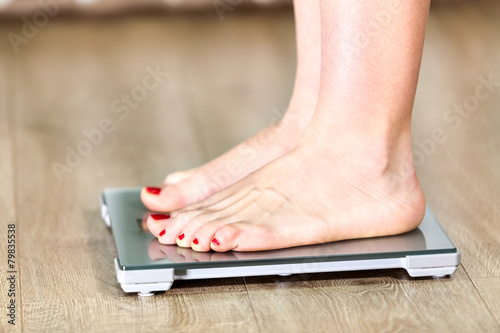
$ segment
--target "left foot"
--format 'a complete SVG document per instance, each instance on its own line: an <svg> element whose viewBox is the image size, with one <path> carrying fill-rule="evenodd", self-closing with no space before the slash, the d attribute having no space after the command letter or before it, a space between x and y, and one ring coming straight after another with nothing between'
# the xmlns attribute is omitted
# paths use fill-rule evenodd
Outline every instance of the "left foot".
<svg viewBox="0 0 500 333"><path fill-rule="evenodd" d="M294 150L253 173L235 184L198 203L172 213L169 219L158 220L148 219L148 228L164 244L177 244L182 247L190 247L196 251L230 251L258 251L329 242L347 239L372 237L398 234L412 230L420 224L425 210L425 199L415 174L413 164L407 165L411 158L411 145L409 131L387 147L380 147L381 138L377 136L377 141L353 143L342 139L340 132L336 132L339 143L333 147L330 140L322 140L317 134L323 131L312 123L301 144Z"/></svg>

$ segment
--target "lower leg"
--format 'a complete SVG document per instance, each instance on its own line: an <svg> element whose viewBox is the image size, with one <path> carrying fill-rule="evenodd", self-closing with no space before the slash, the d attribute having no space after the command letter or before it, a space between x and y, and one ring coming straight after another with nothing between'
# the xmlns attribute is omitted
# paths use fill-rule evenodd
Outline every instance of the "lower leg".
<svg viewBox="0 0 500 333"><path fill-rule="evenodd" d="M294 0L295 21L297 46L297 66L294 90L287 111L282 120L264 130L217 158L198 168L174 173L167 176L161 188L155 188L152 194L144 189L141 195L143 201L149 209L157 211L171 211L201 200L243 178L252 172L294 148L301 138L312 116L317 100L319 88L321 47L319 0ZM273 138L264 145L260 141L260 137ZM226 170L229 163L236 172L228 173Z"/></svg>
<svg viewBox="0 0 500 333"><path fill-rule="evenodd" d="M313 120L322 130L309 131L308 136L317 140L330 140L334 132L337 142L341 133L351 147L376 153L381 149L390 148L392 155L385 157L401 159L399 149L408 154L403 157L411 160L410 122L421 59L429 1L391 1L379 0L367 2L357 1L321 1L322 35L322 60L320 94L316 111Z"/></svg>

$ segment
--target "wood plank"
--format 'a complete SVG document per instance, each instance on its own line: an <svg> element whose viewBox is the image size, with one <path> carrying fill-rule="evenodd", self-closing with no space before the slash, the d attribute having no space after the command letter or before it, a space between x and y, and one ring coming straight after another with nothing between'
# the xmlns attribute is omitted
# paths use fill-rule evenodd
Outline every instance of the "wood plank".
<svg viewBox="0 0 500 333"><path fill-rule="evenodd" d="M498 324L500 325L500 277L492 277L488 278L473 278L474 283L480 294L490 311L490 312L496 319Z"/></svg>
<svg viewBox="0 0 500 333"><path fill-rule="evenodd" d="M410 279L404 270L394 270L367 272L315 274L298 275L284 278L268 277L245 278L250 298L260 326L263 332L285 331L290 332L329 332L333 331L366 332L408 332L412 331L433 332L498 332L499 326L487 309L481 298L463 269L459 269L450 279Z"/></svg>
<svg viewBox="0 0 500 333"><path fill-rule="evenodd" d="M417 171L429 204L457 246L463 253L462 262L470 277L481 277L500 276L500 225L498 221L500 217L500 153L500 136L497 125L500 121L500 90L498 86L500 79L500 64L498 60L500 53L500 22L497 18L500 13L500 3L492 1L473 3L437 3L432 6L430 15L419 86L415 104L413 130L414 146L419 162ZM432 142L432 132L438 130L447 138L443 142ZM462 115L453 111L455 105L466 111ZM494 81L496 85L483 85L488 80ZM483 97L476 97L478 90Z"/></svg>
<svg viewBox="0 0 500 333"><path fill-rule="evenodd" d="M179 294L162 297L157 296L149 298L127 297L28 301L25 305L25 332L157 332L205 332L209 331L226 332L258 332L252 310L246 292L241 292L197 294Z"/></svg>
<svg viewBox="0 0 500 333"><path fill-rule="evenodd" d="M0 332L22 332L22 317L21 288L20 282L21 274L19 264L19 225L16 214L14 181L15 173L13 159L15 151L13 137L12 118L13 96L15 92L11 85L13 78L13 53L5 39L0 39L0 46L0 213L0 254L2 261L0 272L0 303L3 309L0 327ZM10 30L10 24L0 24L0 35L5 36ZM9 258L8 253L15 249L14 258ZM16 245L14 249L7 245ZM9 259L14 261L9 263Z"/></svg>

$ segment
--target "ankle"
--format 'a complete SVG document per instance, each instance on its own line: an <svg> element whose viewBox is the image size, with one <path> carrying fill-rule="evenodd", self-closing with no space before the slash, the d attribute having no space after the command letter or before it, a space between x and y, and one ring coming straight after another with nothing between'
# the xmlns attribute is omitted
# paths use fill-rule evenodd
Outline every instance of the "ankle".
<svg viewBox="0 0 500 333"><path fill-rule="evenodd" d="M415 170L413 161L410 130L386 131L375 128L375 129L343 127L334 126L326 121L318 122L316 118L312 122L299 145L305 145L319 151L323 156L336 159L340 158L353 167L365 173L375 176L383 176L390 175L401 179L415 176Z"/></svg>

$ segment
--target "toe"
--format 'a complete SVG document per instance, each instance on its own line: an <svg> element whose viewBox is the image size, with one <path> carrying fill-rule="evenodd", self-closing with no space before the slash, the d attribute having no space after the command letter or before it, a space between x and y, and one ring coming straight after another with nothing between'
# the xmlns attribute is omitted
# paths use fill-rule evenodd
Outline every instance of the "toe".
<svg viewBox="0 0 500 333"><path fill-rule="evenodd" d="M225 225L216 231L210 244L211 248L215 251L222 252L233 250L238 251L256 251L273 249L276 245L280 243L265 226L254 223L244 222L236 222Z"/></svg>
<svg viewBox="0 0 500 333"><path fill-rule="evenodd" d="M196 236L191 243L190 245L193 250L197 252L205 252L210 251L210 243L209 239L208 241L204 239L198 239Z"/></svg>
<svg viewBox="0 0 500 333"><path fill-rule="evenodd" d="M148 187L144 188L141 192L141 199L145 206L150 210L158 212L169 212L184 206L189 203L188 202L185 197L185 193L183 193L181 189L179 189L177 185L166 185L162 187Z"/></svg>
<svg viewBox="0 0 500 333"><path fill-rule="evenodd" d="M197 215L201 213L197 211L180 211L172 214L172 215L167 224L164 225L163 234L159 237L159 241L164 244L177 244L180 246L184 246L178 243L185 237L182 231L187 224ZM183 247L189 247L188 245Z"/></svg>
<svg viewBox="0 0 500 333"><path fill-rule="evenodd" d="M185 224L177 240L177 244L182 247L191 247L198 251L206 251L210 250L210 244L209 246L210 239L207 240L203 235L198 234L198 230L206 224L211 222L219 217L220 212L205 211L199 210L201 211L187 211L183 214L190 216L190 220ZM196 238L198 243L192 244Z"/></svg>
<svg viewBox="0 0 500 333"><path fill-rule="evenodd" d="M163 184L170 185L176 184L186 179L192 175L196 172L197 168L193 168L193 169L175 172L168 175L167 176L164 181Z"/></svg>
<svg viewBox="0 0 500 333"><path fill-rule="evenodd" d="M210 246L214 251L223 252L232 250L238 247L238 239L241 235L241 229L234 222L233 224L229 224L222 227L217 230L214 235L210 241Z"/></svg>
<svg viewBox="0 0 500 333"><path fill-rule="evenodd" d="M193 229L189 230L185 229L185 232L193 235L192 237L193 241L189 245L196 251L209 251L213 243L217 244L217 239L214 240L214 235L216 231L225 225L230 223L231 219L213 219L217 215L211 214L209 218L212 218L196 228L193 225ZM196 231L193 234L192 230ZM190 225L186 227L191 227L191 223ZM194 239L196 239L196 244L194 240Z"/></svg>
<svg viewBox="0 0 500 333"><path fill-rule="evenodd" d="M151 214L147 219L147 225L150 232L157 237L159 237L160 233L164 230L170 218L170 214Z"/></svg>
<svg viewBox="0 0 500 333"><path fill-rule="evenodd" d="M211 180L204 172L196 172L190 176L174 184L165 184L161 187L147 187L142 190L141 195L141 199L148 209L160 212L167 212L182 208L194 203L198 202L206 198L220 189L220 185Z"/></svg>

